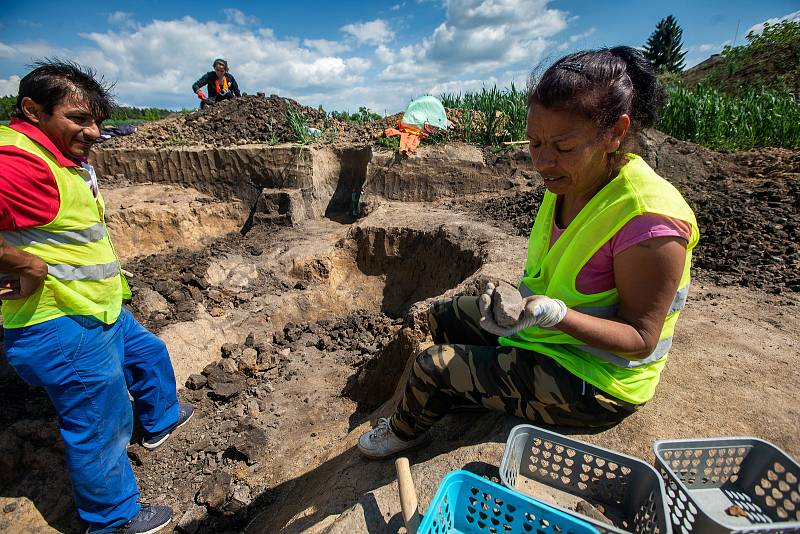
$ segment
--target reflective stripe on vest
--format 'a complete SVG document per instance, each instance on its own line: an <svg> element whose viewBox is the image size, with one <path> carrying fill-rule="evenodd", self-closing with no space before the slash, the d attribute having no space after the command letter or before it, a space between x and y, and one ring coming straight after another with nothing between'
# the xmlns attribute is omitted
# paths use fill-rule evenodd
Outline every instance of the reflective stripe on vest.
<svg viewBox="0 0 800 534"><path fill-rule="evenodd" d="M617 355L612 352L581 344L573 346L623 368L632 368L652 363L667 355L672 343L672 336L659 340L653 352L645 358L637 360L629 360ZM615 305L593 307L587 306L576 306L572 310L599 318L611 318L617 316L619 305ZM685 306L688 296L689 286L687 285L677 291L668 311L667 316L682 310ZM529 288L524 284L520 284L520 294L525 298L533 295ZM554 327L542 329L549 330L558 330Z"/></svg>
<svg viewBox="0 0 800 534"><path fill-rule="evenodd" d="M575 345L573 346L591 354L622 368L634 368L650 364L662 358L668 354L672 344L672 336L659 340L654 351L644 359L638 360L629 360L607 351L586 345Z"/></svg>
<svg viewBox="0 0 800 534"><path fill-rule="evenodd" d="M106 264L90 265L84 265L78 266L74 265L56 264L57 265L48 264L48 274L49 274L61 280L78 281L98 281L107 279L116 276L120 274L119 262L115 261Z"/></svg>
<svg viewBox="0 0 800 534"><path fill-rule="evenodd" d="M608 318L615 317L619 308L618 304L612 304L614 305L593 307L587 306L577 306L572 309L579 312L596 317L603 318ZM688 297L689 286L687 285L677 291L676 295L667 313L667 316L684 308ZM523 298L533 296L532 291L524 284L520 284L519 291Z"/></svg>
<svg viewBox="0 0 800 534"><path fill-rule="evenodd" d="M58 232L53 232L36 228L32 228L13 231L0 232L0 236L8 243L12 246L17 247L34 245L38 244L57 245L81 245L99 241L106 237L106 229L102 221L88 228L81 230L74 230Z"/></svg>

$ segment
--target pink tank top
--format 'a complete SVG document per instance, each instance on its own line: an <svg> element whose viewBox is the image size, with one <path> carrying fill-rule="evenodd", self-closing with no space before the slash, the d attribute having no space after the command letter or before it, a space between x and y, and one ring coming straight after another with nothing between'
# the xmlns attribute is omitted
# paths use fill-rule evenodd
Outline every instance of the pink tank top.
<svg viewBox="0 0 800 534"><path fill-rule="evenodd" d="M646 240L658 237L675 236L689 241L691 234L691 226L688 222L659 215L647 213L633 218L627 223L593 255L580 272L576 281L576 289L582 293L589 294L605 291L615 287L613 260L615 256L630 247ZM565 230L558 227L554 220L552 227L550 246L552 246Z"/></svg>

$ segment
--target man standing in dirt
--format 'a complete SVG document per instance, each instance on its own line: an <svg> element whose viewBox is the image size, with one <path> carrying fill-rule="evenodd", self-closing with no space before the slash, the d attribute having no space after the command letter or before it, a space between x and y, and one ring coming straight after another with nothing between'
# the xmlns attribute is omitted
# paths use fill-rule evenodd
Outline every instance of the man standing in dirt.
<svg viewBox="0 0 800 534"><path fill-rule="evenodd" d="M140 325L122 303L131 296L104 222L104 205L93 168L85 160L100 134L99 126L114 106L107 89L91 70L66 62L39 63L21 82L10 125L0 127L0 290L6 359L29 384L45 388L56 410L78 512L92 533L153 533L169 522L173 511L169 507L138 503L139 493L126 451L133 429L133 408L146 433L141 445L152 450L192 416L192 405L178 403L173 369L164 342Z"/></svg>

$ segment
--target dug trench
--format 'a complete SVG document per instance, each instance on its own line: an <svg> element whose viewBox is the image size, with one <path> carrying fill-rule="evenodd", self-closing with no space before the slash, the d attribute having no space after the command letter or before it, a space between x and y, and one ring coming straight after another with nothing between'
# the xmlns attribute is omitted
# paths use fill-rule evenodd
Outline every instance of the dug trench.
<svg viewBox="0 0 800 534"><path fill-rule="evenodd" d="M163 338L170 351L182 399L196 404L194 419L157 451L147 451L133 441L128 451L145 501L169 504L176 510L172 526L184 532L397 532L401 523L392 463L364 461L353 448L358 435L389 410L409 359L429 342L423 313L434 299L475 293L487 279L516 280L525 260L525 232L540 192L522 151L492 157L468 145L426 147L408 161L388 153L358 147L340 152L302 147L239 147L228 149L119 150L100 153L94 160L109 185L109 226L122 255L135 294L131 306L137 318ZM583 439L651 461L650 445L656 438L751 434L769 439L796 457L800 452L796 432L800 419L794 395L800 340L792 251L757 255L755 213L762 201L781 211L781 230L790 242L797 223L796 175L790 176L794 154L758 154L747 161L768 163L751 169L733 157L658 138L653 149L661 171L689 193L690 201L708 207L702 216L745 238L746 261L761 262L771 278L739 268L733 274L765 289L741 287L729 271L714 268L717 242L697 250L699 261L708 268L699 270L657 396L644 409L610 431L589 435L561 428ZM26 385L0 360L0 532L83 532L73 506L54 414L43 391ZM423 512L444 473L461 467L495 477L508 430L520 420L489 413L451 413L434 429L432 446L410 454ZM743 217L750 226L741 229L724 212L734 206L718 190L762 190L769 180L774 191L789 190L789 199L752 195ZM348 215L350 191L359 185L366 191L362 217Z"/></svg>

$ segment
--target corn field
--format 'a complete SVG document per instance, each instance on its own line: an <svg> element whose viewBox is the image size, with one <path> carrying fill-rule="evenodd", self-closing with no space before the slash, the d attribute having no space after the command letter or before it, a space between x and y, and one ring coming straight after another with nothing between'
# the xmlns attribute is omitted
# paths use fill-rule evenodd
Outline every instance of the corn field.
<svg viewBox="0 0 800 534"><path fill-rule="evenodd" d="M732 97L709 87L700 86L694 89L674 85L667 88L668 102L662 112L656 128L676 138L693 142L710 148L734 150L762 147L800 148L800 104L788 93L769 90L744 92ZM522 140L526 138L526 93L515 88L513 84L509 90L499 90L495 87L472 93L444 94L439 97L445 107L461 110L465 141L497 146L503 141Z"/></svg>
<svg viewBox="0 0 800 534"><path fill-rule="evenodd" d="M526 92L517 90L512 82L510 89L499 90L495 87L472 93L442 94L440 99L445 107L463 110L462 114L465 140L471 142L481 143L485 145L498 145L503 141L521 140L526 138L526 117L527 113ZM480 116L482 120L475 120Z"/></svg>
<svg viewBox="0 0 800 534"><path fill-rule="evenodd" d="M728 149L733 150L766 147L800 148L800 103L796 102L791 94L768 90L756 92L752 90L733 96L726 95L712 88L700 86L692 90L679 86L672 86L667 89L669 99L656 128L674 137L717 149Z"/></svg>

